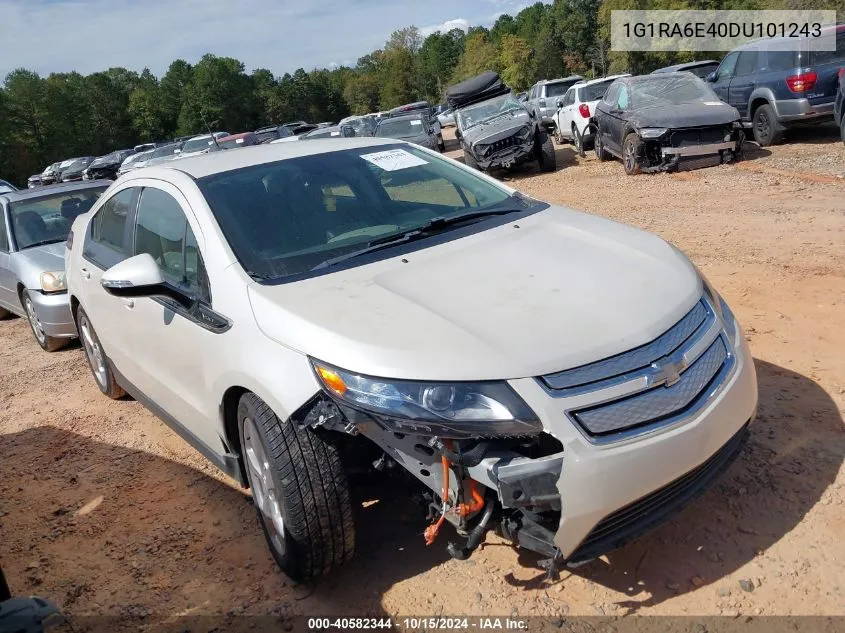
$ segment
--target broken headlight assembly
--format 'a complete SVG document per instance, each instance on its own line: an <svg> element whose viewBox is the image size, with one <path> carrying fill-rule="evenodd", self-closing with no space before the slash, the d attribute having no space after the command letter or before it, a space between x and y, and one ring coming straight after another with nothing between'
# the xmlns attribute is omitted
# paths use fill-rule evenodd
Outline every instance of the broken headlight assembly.
<svg viewBox="0 0 845 633"><path fill-rule="evenodd" d="M643 139L655 139L659 138L665 134L669 130L666 128L643 128L638 131L639 136Z"/></svg>
<svg viewBox="0 0 845 633"><path fill-rule="evenodd" d="M422 382L406 380L392 380L360 375L312 359L316 376L328 394L340 403L369 414L385 427L392 431L453 439L505 436L509 437L539 434L542 430L542 425L536 415L505 381L468 382Z"/></svg>

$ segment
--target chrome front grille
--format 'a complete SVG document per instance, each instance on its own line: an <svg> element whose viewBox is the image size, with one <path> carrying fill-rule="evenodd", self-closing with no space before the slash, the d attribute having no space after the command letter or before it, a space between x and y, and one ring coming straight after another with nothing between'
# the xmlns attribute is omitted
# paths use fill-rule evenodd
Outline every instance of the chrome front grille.
<svg viewBox="0 0 845 633"><path fill-rule="evenodd" d="M720 319L706 300L702 299L679 321L662 335L648 343L618 355L580 367L537 378L548 394L560 400L565 413L593 442L604 443L624 439L670 425L693 415L708 402L724 382L734 365L734 356Z"/></svg>

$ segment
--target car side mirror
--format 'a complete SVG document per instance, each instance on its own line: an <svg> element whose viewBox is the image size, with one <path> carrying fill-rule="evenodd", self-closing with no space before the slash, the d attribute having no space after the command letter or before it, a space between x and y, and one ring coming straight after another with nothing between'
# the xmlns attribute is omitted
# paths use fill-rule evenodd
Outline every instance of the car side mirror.
<svg viewBox="0 0 845 633"><path fill-rule="evenodd" d="M106 270L102 275L100 283L107 293L122 298L151 297L163 297L171 299L187 308L193 305L194 299L165 281L158 266L149 253L143 253L126 259Z"/></svg>
<svg viewBox="0 0 845 633"><path fill-rule="evenodd" d="M556 102L557 109L558 108L562 108L564 104L562 99L558 99Z"/></svg>
<svg viewBox="0 0 845 633"><path fill-rule="evenodd" d="M710 82L712 83L716 81L716 73L715 71L710 73L705 77L705 81Z"/></svg>

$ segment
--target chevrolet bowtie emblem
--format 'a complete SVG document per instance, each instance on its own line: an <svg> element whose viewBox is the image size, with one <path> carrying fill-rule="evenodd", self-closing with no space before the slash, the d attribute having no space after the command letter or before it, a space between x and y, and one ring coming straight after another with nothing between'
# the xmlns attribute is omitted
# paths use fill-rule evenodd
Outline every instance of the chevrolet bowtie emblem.
<svg viewBox="0 0 845 633"><path fill-rule="evenodd" d="M678 382L681 376L681 372L686 368L683 360L676 362L667 361L665 362L657 362L650 364L653 372L651 376L652 384L656 385L663 384L668 387Z"/></svg>

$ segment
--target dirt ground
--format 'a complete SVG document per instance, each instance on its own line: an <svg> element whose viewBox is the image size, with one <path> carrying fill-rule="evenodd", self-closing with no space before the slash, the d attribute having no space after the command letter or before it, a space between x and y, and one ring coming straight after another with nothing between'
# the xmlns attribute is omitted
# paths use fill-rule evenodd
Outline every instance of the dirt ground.
<svg viewBox="0 0 845 633"><path fill-rule="evenodd" d="M0 322L0 560L15 593L47 595L71 615L108 614L153 618L195 614L271 613L284 621L295 615L410 615L743 614L845 614L845 538L845 426L845 148L831 129L796 133L788 144L764 150L751 148L744 163L691 172L626 177L620 163L577 158L569 147L558 147L558 172L542 175L533 168L506 177L509 183L534 196L651 230L683 248L727 299L744 326L755 357L760 387L759 415L742 456L711 491L674 520L627 547L545 584L531 553L517 551L492 534L469 562L451 561L444 550L449 531L431 548L423 544L424 522L401 489L361 487L354 491L359 502L357 557L347 567L311 585L296 585L279 573L269 557L249 497L135 401L110 402L99 394L77 344L53 355L38 350L23 319Z"/></svg>

